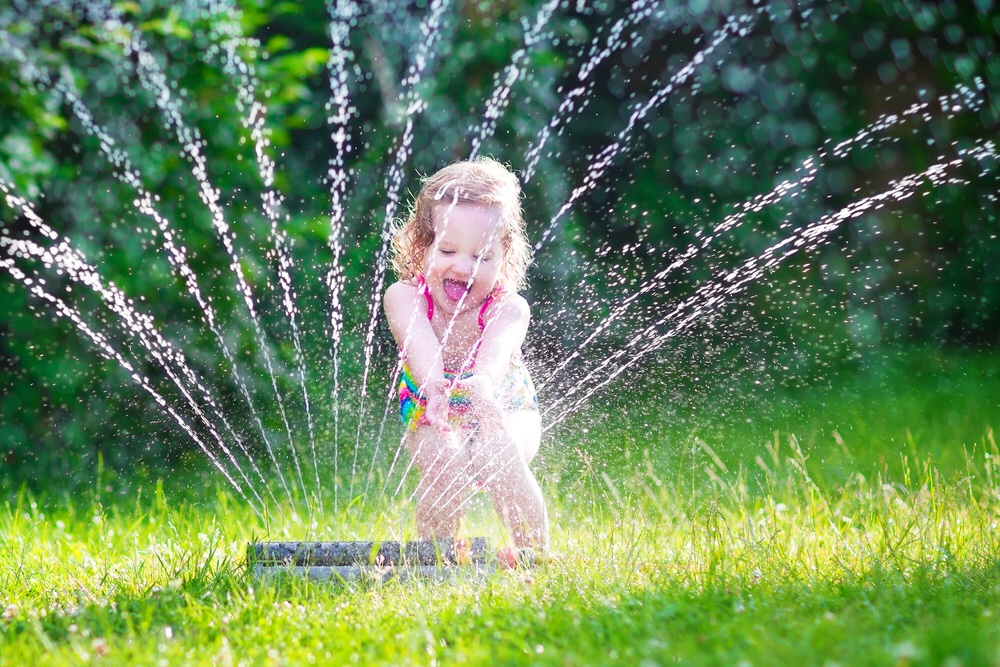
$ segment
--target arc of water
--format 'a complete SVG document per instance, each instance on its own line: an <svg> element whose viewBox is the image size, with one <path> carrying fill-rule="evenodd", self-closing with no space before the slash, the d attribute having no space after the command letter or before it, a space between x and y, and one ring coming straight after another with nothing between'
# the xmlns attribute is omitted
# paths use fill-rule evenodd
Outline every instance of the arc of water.
<svg viewBox="0 0 1000 667"><path fill-rule="evenodd" d="M488 488L490 484L500 476L508 465L515 462L521 455L515 452L511 455L489 475L483 480L479 480L479 484L484 488ZM470 473L470 479L452 493L448 498L444 499L444 495L447 491L443 492L434 502L432 508L440 505L443 498L445 506L467 490L472 488L473 478ZM466 507L471 500L472 496L471 494L461 501L445 518L445 520L449 519ZM492 456L484 467L494 465L497 461L500 454L498 453ZM469 464L465 465L459 474L467 474L469 471Z"/></svg>
<svg viewBox="0 0 1000 667"><path fill-rule="evenodd" d="M542 430L547 431L557 425L591 396L650 353L660 348L666 341L693 326L706 313L719 308L730 298L795 254L818 247L828 236L845 222L870 211L881 209L889 201L900 201L913 195L922 183L937 185L947 182L963 182L956 179L948 180L947 171L956 167L970 157L989 154L990 147L982 143L976 151L971 151L949 160L941 159L922 172L910 175L893 183L889 189L861 199L822 217L814 223L797 230L787 237L769 247L758 256L749 258L740 266L724 275L721 279L707 283L665 315L642 331L627 345L604 360L590 373L590 377L604 377L600 381L587 385L585 395L572 403ZM547 415L582 391L580 387L573 387L546 410ZM661 335L657 329L677 319L677 323ZM617 368L611 365L629 354L634 355ZM637 351L633 349L639 341L651 341Z"/></svg>
<svg viewBox="0 0 1000 667"><path fill-rule="evenodd" d="M0 179L0 190L4 195L4 202L13 209L20 211L24 219L43 236L53 241L59 241L54 248L44 248L31 240L10 238L5 232L0 238L0 248L6 248L8 255L36 258L46 266L56 265L73 281L90 287L124 323L126 331L134 336L165 372L183 396L192 410L206 427L262 505L266 505L212 423L203 412L186 384L173 369L174 363L193 386L207 398L218 416L218 411L209 391L198 379L187 364L183 354L160 335L151 317L135 310L130 299L112 283L105 285L95 268L89 264L80 252L72 248L69 239L62 238L42 220L25 200L12 194L12 186Z"/></svg>
<svg viewBox="0 0 1000 667"><path fill-rule="evenodd" d="M554 232L557 223L573 206L582 196L592 190L601 180L614 159L628 148L628 139L639 123L643 121L650 111L664 103L676 89L694 75L697 68L706 61L707 57L732 35L746 36L759 11L737 17L729 17L723 27L718 30L707 46L695 54L689 62L669 78L667 82L656 90L647 102L638 105L631 114L624 128L617 134L614 141L588 160L588 168L581 184L572 190L569 198L560 208L550 221L535 245L536 250L541 249Z"/></svg>
<svg viewBox="0 0 1000 667"><path fill-rule="evenodd" d="M71 322L75 327L95 344L102 355L117 362L133 379L143 389L152 396L159 406L167 412L199 447L216 468L237 491L259 518L266 521L265 515L247 495L241 486L187 422L163 397L150 383L122 354L115 350L103 335L90 328L83 320L79 312L57 297L45 291L40 284L18 268L12 259L0 257L0 264L13 278L26 286L30 292L38 298L48 302L55 308L57 314Z"/></svg>
<svg viewBox="0 0 1000 667"><path fill-rule="evenodd" d="M770 192L744 203L739 211L729 215L711 233L704 235L699 243L691 244L683 251L677 254L668 265L659 271L636 291L617 304L609 316L602 320L583 342L576 346L570 354L563 358L549 376L549 381L538 383L537 390L542 391L554 380L558 373L582 356L584 350L614 323L628 311L632 304L642 296L665 285L667 277L690 261L726 232L736 227L750 212L758 212L764 208L798 192L815 179L818 169L815 158L810 157L805 160L800 170L803 174L793 181L786 180L781 182Z"/></svg>
<svg viewBox="0 0 1000 667"><path fill-rule="evenodd" d="M262 194L262 207L269 224L269 239L278 260L277 270L283 308L290 325L295 359L306 418L316 486L316 494L321 514L325 514L316 453L315 429L307 383L305 361L297 318L296 297L291 277L292 265L286 233L279 229L283 197L274 186L275 163L269 152L270 143L265 125L266 106L257 99L256 92L258 83L254 66L240 56L238 48L247 44L247 40L230 27L239 24L242 14L235 6L228 2L217 1L210 4L210 15L213 28L223 34L222 47L225 53L222 69L237 80L237 109L243 114L242 123L250 132L259 173L266 189Z"/></svg>
<svg viewBox="0 0 1000 667"><path fill-rule="evenodd" d="M668 98L674 89L692 75L695 68L730 35L746 36L752 24L761 13L766 13L773 19L777 10L768 4L761 5L759 0L754 0L756 7L753 12L737 18L731 17L706 48L698 53L689 63L668 80L666 84L657 90L646 104L640 106L631 114L626 126L618 135L615 141L589 160L589 167L582 184L573 190L569 199L549 222L535 248L538 251L551 236L558 221L582 195L592 190L603 176L612 159L627 147L626 139L650 110L658 106ZM575 88L566 95L555 116L540 134L538 143L528 151L528 165L522 178L524 182L530 181L534 173L542 148L550 135L564 121L564 117L580 110L587 104L587 93L594 84L586 83ZM578 80L585 81L596 65L624 43L620 40L621 26L617 22L609 34L606 47L596 52L592 49L591 56L578 73ZM638 19L649 17L651 8L638 1L633 7ZM810 7L803 11L802 20L806 21L814 8ZM836 21L842 15L832 10L829 16L831 21ZM577 98L581 99L580 107L575 103Z"/></svg>
<svg viewBox="0 0 1000 667"><path fill-rule="evenodd" d="M196 416L211 434L221 449L262 505L266 505L218 431L192 395L191 390L174 370L172 364L176 364L190 383L206 397L210 392L191 372L182 355L160 335L150 317L137 313L130 305L130 301L114 284L104 285L95 270L83 261L63 242L54 248L45 248L29 239L13 239L5 235L0 238L0 248L5 248L8 254L25 258L32 257L47 265L54 265L67 274L72 281L91 287L123 322L126 330L134 336L168 376ZM216 416L220 416L214 401L210 401ZM7 186L0 182L0 190Z"/></svg>
<svg viewBox="0 0 1000 667"><path fill-rule="evenodd" d="M583 111L589 103L595 82L590 76L600 64L614 53L628 45L635 37L635 33L631 34L629 39L622 38L628 26L637 26L650 17L656 7L654 0L634 0L627 16L617 19L607 31L603 44L599 40L600 32L591 42L587 59L575 75L580 83L564 96L555 113L540 133L536 143L527 150L522 180L525 184L532 180L543 150L552 134L559 132L559 128L572 117ZM679 7L675 13L681 13Z"/></svg>
<svg viewBox="0 0 1000 667"><path fill-rule="evenodd" d="M899 114L884 114L849 138L835 143L833 139L827 139L817 150L816 155L805 159L795 179L782 181L768 193L756 196L742 204L739 210L729 215L698 243L689 246L635 292L622 300L604 320L567 356L563 358L549 376L549 381L538 383L537 388L540 393L565 368L582 355L584 350L625 313L638 298L664 285L666 277L687 263L725 233L737 228L750 213L756 213L787 198L793 198L815 179L825 160L831 154L838 158L846 158L854 147L869 147L879 141L896 141L895 137L883 135L884 131L922 116L928 123L931 119L927 112L932 102L916 102ZM938 97L938 104L950 114L964 110L977 111L983 103L983 82L977 78L976 89L960 84L950 93Z"/></svg>
<svg viewBox="0 0 1000 667"><path fill-rule="evenodd" d="M102 154L111 166L117 179L133 188L139 196L131 203L139 212L149 217L155 224L172 271L181 278L187 289L198 305L201 316L213 334L229 365L234 378L254 417L288 499L292 498L268 437L243 378L239 373L235 358L217 325L215 312L210 297L202 295L197 278L187 262L186 248L175 243L176 234L169 220L160 215L155 204L158 198L144 188L140 175L125 152L115 146L116 142L105 129L97 123L69 81L61 80L53 84L48 74L29 61L11 42L5 40L0 47L0 55L10 55L18 65L25 80L54 89L64 97L86 132L99 139ZM243 442L212 398L210 393L206 393L214 411L247 457L263 481L263 476ZM278 505L272 491L267 487L273 501Z"/></svg>
<svg viewBox="0 0 1000 667"><path fill-rule="evenodd" d="M192 174L198 183L200 198L211 214L213 226L230 259L230 268L237 281L237 289L247 310L258 344L263 355L274 395L288 439L293 461L305 502L309 507L309 495L305 485L298 453L277 379L270 350L258 317L253 292L244 274L240 257L236 250L235 239L220 203L220 191L213 187L207 176L207 161L202 149L205 143L197 129L189 127L183 120L165 76L139 34L115 13L110 13L104 27L128 57L135 57L136 71L144 86L154 91L155 105L163 114L166 127L174 132L182 148L182 153L192 165Z"/></svg>
<svg viewBox="0 0 1000 667"><path fill-rule="evenodd" d="M332 373L331 393L333 409L334 435L333 473L334 477L334 512L338 509L339 489L340 385L340 355L344 322L342 296L345 287L346 275L342 266L343 248L345 233L345 204L348 178L345 156L353 151L349 122L357 115L357 110L351 102L348 83L348 65L353 58L349 45L351 22L360 12L356 4L350 0L327 1L327 9L331 19L328 30L330 41L329 63L331 98L328 104L329 114L326 121L331 128L331 139L335 146L327 174L331 195L329 246L333 258L325 280L329 294L329 322L331 343Z"/></svg>
<svg viewBox="0 0 1000 667"><path fill-rule="evenodd" d="M485 106L484 120L479 126L478 134L473 137L470 153L470 159L476 157L484 142L495 133L498 120L509 103L511 88L520 79L529 55L534 47L545 39L544 31L553 13L563 0L549 0L540 7L530 29L525 32L522 46L512 54L511 62L495 78L497 84Z"/></svg>
<svg viewBox="0 0 1000 667"><path fill-rule="evenodd" d="M706 313L719 308L729 299L797 253L814 249L846 221L882 207L889 201L899 201L913 195L921 183L928 182L935 186L947 183L964 183L959 179L949 179L946 172L969 160L996 156L996 148L993 142L983 141L975 149L959 151L959 157L951 160L942 159L921 173L909 176L897 182L888 190L862 199L803 228L768 248L758 256L747 260L739 267L728 273L720 280L708 283L662 318L635 337L630 345L612 355L587 376L599 377L611 364L627 354L637 342L653 340L620 366L611 370L605 379L594 385L588 385L583 397L572 404L547 425L543 431L548 431L578 409L589 398L647 355L661 347L668 340L694 326ZM582 389L574 387L545 412L550 413ZM448 504L472 485L471 481L464 484L444 501ZM665 333L659 334L657 329L677 318L681 319ZM468 502L467 498L452 511L449 517L460 511ZM491 466L501 454L494 454L486 464ZM482 483L488 484L499 474L499 470ZM444 492L433 502L436 507L444 497ZM424 500L433 483L421 495L419 500ZM467 473L470 464L466 464L461 473ZM420 487L409 497L412 501Z"/></svg>
<svg viewBox="0 0 1000 667"><path fill-rule="evenodd" d="M409 158L413 136L415 118L425 109L426 105L419 92L419 86L426 68L431 61L441 31L438 29L448 0L433 0L420 29L425 38L420 44L403 80L406 91L404 95L405 121L403 133L396 145L394 156L386 177L387 200L382 225L382 243L376 257L375 276L369 307L369 319L366 331L358 426L355 443L351 474L350 494L353 498L361 434L376 330L380 311L379 305L384 287L391 228L399 201L399 193L403 180L403 167Z"/></svg>
<svg viewBox="0 0 1000 667"><path fill-rule="evenodd" d="M729 299L797 253L814 249L823 243L828 236L846 221L882 207L889 201L899 201L913 195L921 184L965 183L960 179L948 178L947 171L971 159L997 158L996 148L993 142L981 141L972 149L959 151L959 157L951 160L941 159L925 171L902 178L887 190L852 203L836 212L823 216L816 222L801 229L770 247L756 257L747 259L743 264L725 275L722 279L708 283L662 318L637 335L629 345L613 354L588 376L598 376L614 362L629 353L632 347L640 341L650 341L623 364L611 370L603 380L585 387L584 395L564 410L544 428L543 432L550 430L575 411L595 393L609 384L623 372L660 347L668 340L695 325L706 313L719 308ZM568 398L581 391L579 387L574 387L544 413L551 413ZM692 310L665 333L659 334L657 330L690 309ZM445 501L449 503L471 485L467 483ZM454 508L449 518L459 511L469 502L468 497ZM486 465L492 465L500 454L494 454ZM499 473L499 469L483 483L488 484ZM440 497L434 504L440 504Z"/></svg>

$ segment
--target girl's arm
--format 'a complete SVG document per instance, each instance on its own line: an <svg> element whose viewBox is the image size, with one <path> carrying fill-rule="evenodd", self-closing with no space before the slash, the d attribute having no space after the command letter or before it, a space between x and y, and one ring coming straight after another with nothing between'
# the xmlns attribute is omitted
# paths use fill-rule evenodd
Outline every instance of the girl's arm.
<svg viewBox="0 0 1000 667"><path fill-rule="evenodd" d="M482 425L489 429L502 427L505 420L503 409L495 394L497 382L509 372L512 356L521 346L525 337L530 318L530 310L526 300L515 294L506 297L491 307L477 353L473 376L461 384L469 391L473 411L479 418Z"/></svg>
<svg viewBox="0 0 1000 667"><path fill-rule="evenodd" d="M385 293L383 303L389 326L402 355L409 365L413 378L427 399L427 419L433 425L447 429L447 383L444 378L441 345L428 320L426 300L417 286L405 281L399 281L390 286Z"/></svg>
<svg viewBox="0 0 1000 667"><path fill-rule="evenodd" d="M503 378L509 371L511 360L515 352L520 349L524 341L530 320L530 307L522 296L515 294L509 294L493 305L487 315L481 343L476 356L475 375L487 376L488 380L494 383Z"/></svg>

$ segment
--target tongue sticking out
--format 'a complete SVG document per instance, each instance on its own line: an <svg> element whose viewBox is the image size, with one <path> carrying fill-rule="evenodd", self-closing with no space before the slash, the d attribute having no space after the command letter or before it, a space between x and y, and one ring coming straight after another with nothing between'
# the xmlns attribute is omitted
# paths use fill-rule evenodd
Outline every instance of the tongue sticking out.
<svg viewBox="0 0 1000 667"><path fill-rule="evenodd" d="M454 301L458 301L466 294L467 290L466 284L455 280L445 279L442 284L444 290L447 296Z"/></svg>

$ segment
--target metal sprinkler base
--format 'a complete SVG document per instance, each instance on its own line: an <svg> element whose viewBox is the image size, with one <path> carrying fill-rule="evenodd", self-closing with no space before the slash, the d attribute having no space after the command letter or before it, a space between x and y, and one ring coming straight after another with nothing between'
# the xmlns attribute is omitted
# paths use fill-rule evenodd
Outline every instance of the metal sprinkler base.
<svg viewBox="0 0 1000 667"><path fill-rule="evenodd" d="M447 579L464 575L479 576L493 571L498 567L497 558L485 537L466 539L442 539L401 543L394 541L277 542L248 543L247 560L253 574L262 579L285 575L299 576L317 580L357 580L386 581L393 578L403 579L415 576L438 579Z"/></svg>

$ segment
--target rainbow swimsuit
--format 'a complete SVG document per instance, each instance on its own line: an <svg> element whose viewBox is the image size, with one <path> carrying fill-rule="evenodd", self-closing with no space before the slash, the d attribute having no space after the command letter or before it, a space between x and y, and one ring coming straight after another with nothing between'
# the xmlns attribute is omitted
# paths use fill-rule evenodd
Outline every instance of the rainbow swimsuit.
<svg viewBox="0 0 1000 667"><path fill-rule="evenodd" d="M537 394L527 368L519 360L512 361L509 371L500 381L497 388L497 396L506 413L510 414L522 410L538 411ZM410 431L429 423L426 418L426 398L415 382L408 364L403 359L401 379L398 388L401 420ZM477 423L472 415L470 395L461 385L461 381L473 376L474 368L460 373L445 369L444 376L451 384L448 415L449 424L466 428L475 428ZM482 332L484 328L484 314L500 290L496 290L488 296L479 313L479 325ZM428 320L433 317L433 302L425 286L423 290L428 303ZM423 286L423 276L418 281Z"/></svg>
<svg viewBox="0 0 1000 667"><path fill-rule="evenodd" d="M505 412L509 414L522 410L538 411L537 395L529 373L524 365L519 363L512 363L509 371L501 381L498 387L497 395ZM420 426L428 424L425 413L426 409L426 399L414 380L408 365L404 360L399 388L400 415L403 423L410 430L414 430ZM473 369L460 374L445 370L444 377L452 383L451 394L449 400L448 420L453 426L468 427L475 427L476 423L471 414L471 403L468 392L461 387L461 380L472 377Z"/></svg>

